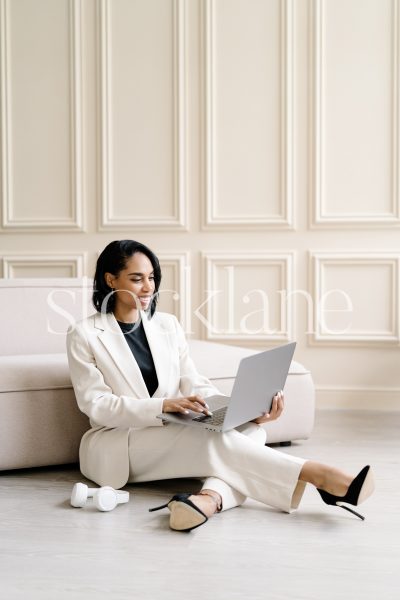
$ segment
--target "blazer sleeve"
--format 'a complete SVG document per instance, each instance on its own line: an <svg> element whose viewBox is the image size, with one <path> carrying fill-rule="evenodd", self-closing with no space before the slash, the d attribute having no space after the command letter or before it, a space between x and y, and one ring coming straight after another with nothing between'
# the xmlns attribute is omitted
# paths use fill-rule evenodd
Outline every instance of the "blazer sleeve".
<svg viewBox="0 0 400 600"><path fill-rule="evenodd" d="M139 428L150 426L163 426L163 422L156 417L162 412L164 398L139 398L123 395L117 396L105 381L102 373L96 365L96 361L85 333L78 325L69 329L67 335L67 352L71 378L77 402L80 410L90 418L92 426L99 425L112 428L119 427L128 428L132 427Z"/></svg>
<svg viewBox="0 0 400 600"><path fill-rule="evenodd" d="M177 319L174 317L179 352L180 374L180 391L183 396L199 395L205 398L214 395L222 395L220 391L214 386L208 378L199 374L189 354L188 344L183 330Z"/></svg>

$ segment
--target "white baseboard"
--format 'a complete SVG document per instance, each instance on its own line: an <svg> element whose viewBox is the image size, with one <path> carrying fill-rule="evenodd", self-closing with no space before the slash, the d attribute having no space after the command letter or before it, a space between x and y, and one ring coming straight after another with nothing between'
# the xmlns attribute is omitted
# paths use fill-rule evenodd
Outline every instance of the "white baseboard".
<svg viewBox="0 0 400 600"><path fill-rule="evenodd" d="M338 386L316 386L316 409L340 409L363 410L400 411L400 389L398 388L358 387L353 387L349 388Z"/></svg>

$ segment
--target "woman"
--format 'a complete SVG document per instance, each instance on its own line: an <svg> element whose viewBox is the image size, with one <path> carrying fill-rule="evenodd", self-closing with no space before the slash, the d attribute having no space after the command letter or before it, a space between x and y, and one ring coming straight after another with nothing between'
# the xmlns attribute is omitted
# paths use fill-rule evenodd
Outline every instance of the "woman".
<svg viewBox="0 0 400 600"><path fill-rule="evenodd" d="M166 504L151 510L168 507L170 511L170 527L175 530L188 531L203 524L215 513L242 504L247 496L288 512L298 507L306 483L314 484L326 504L346 503L358 505L373 492L373 478L369 466L365 467L355 478L335 468L316 462L293 457L265 446L266 434L260 424L279 418L284 406L283 392L279 392L274 398L270 412L232 431L217 433L170 423L166 425L157 415L169 412L186 413L190 410L208 415L207 397L219 393L209 380L199 374L189 356L184 333L174 316L156 311L161 272L157 256L144 245L131 240L111 242L99 256L94 280L93 302L97 312L69 330L67 338L68 355L71 377L79 407L90 419L92 428L83 436L80 448L80 466L83 474L100 485L109 485L118 488L130 483L172 478L193 477L206 479L199 494L177 494Z"/></svg>

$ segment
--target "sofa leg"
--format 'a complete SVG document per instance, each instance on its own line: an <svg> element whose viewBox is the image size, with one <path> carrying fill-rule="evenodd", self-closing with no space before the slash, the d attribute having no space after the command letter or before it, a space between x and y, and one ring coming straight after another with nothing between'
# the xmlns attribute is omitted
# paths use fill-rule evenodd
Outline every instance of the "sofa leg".
<svg viewBox="0 0 400 600"><path fill-rule="evenodd" d="M291 446L292 441L284 441L279 443L279 445L282 447L286 447Z"/></svg>

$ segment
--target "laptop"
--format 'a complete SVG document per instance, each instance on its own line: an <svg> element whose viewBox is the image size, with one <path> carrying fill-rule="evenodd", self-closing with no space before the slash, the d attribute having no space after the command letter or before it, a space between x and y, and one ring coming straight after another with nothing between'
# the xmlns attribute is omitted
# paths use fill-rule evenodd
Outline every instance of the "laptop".
<svg viewBox="0 0 400 600"><path fill-rule="evenodd" d="M209 416L191 411L187 415L180 413L163 413L157 416L164 421L190 426L201 427L216 432L225 432L254 419L270 411L272 400L276 393L284 388L289 369L296 346L296 341L288 344L252 355L241 360L239 366L232 391L231 396L214 395L205 399L213 415Z"/></svg>

